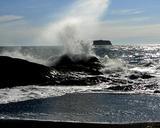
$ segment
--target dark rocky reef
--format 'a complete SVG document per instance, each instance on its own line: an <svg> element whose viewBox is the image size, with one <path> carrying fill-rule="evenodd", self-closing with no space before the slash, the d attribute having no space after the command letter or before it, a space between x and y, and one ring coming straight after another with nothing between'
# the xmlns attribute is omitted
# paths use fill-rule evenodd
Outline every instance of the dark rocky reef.
<svg viewBox="0 0 160 128"><path fill-rule="evenodd" d="M62 56L51 58L49 63L48 66L43 65L31 62L21 59L13 58L5 56L0 56L0 88L9 88L17 86L37 85L41 86L50 85L54 86L61 85L75 86L80 86L95 85L103 82L107 84L112 86L106 89L117 91L131 91L137 89L135 88L142 89L157 89L158 85L155 82L151 83L146 80L150 81L150 78L155 77L147 73L135 72L134 72L130 75L125 77L129 78L127 79L120 78L120 74L111 74L107 76L103 76L101 71L99 70L104 67L103 66L97 57L93 56L79 55L62 55ZM159 93L159 90L158 90L153 93Z"/></svg>
<svg viewBox="0 0 160 128"><path fill-rule="evenodd" d="M9 88L17 86L38 85L88 85L92 85L106 81L105 80L105 78L98 75L102 74L99 70L102 66L100 62L96 57L92 56L86 56L74 55L70 57L69 55L64 55L60 57L59 57L52 62L55 64L48 66L46 66L21 59L13 58L5 56L0 56L0 88L4 88L9 87Z"/></svg>
<svg viewBox="0 0 160 128"><path fill-rule="evenodd" d="M149 79L155 77L145 72L144 73L142 72L134 72L134 74L131 74L129 77L129 79L134 80L139 78L144 79Z"/></svg>
<svg viewBox="0 0 160 128"><path fill-rule="evenodd" d="M78 72L73 73L71 72L69 73L62 73L58 75L58 74L54 76L54 79L50 81L47 82L50 82L45 84L48 85L58 85L73 86L89 86L98 84L103 82L107 82L107 79L105 77L97 75L91 76L81 73L76 73Z"/></svg>
<svg viewBox="0 0 160 128"><path fill-rule="evenodd" d="M160 93L160 90L155 90L154 93Z"/></svg>
<svg viewBox="0 0 160 128"><path fill-rule="evenodd" d="M9 57L5 56L0 56L0 88L10 87L19 86L27 85L32 84L39 84L44 83L49 80L50 76L51 78L50 72L50 68L47 67L42 65L30 62L29 62L25 60L14 58Z"/></svg>
<svg viewBox="0 0 160 128"><path fill-rule="evenodd" d="M132 85L121 86L120 85L116 86L113 86L106 89L117 91L132 91L133 89Z"/></svg>
<svg viewBox="0 0 160 128"><path fill-rule="evenodd" d="M64 72L84 72L91 75L98 75L102 74L99 70L103 67L101 63L97 57L93 56L80 55L78 54L70 55L64 54L66 55L63 55L59 57L55 58L51 58L50 61L52 63L48 64L53 68L59 71Z"/></svg>
<svg viewBox="0 0 160 128"><path fill-rule="evenodd" d="M5 56L0 56L0 88L9 88L17 86L22 86L33 85L46 86L50 85L55 86L61 85L72 86L82 86L95 85L103 82L111 86L105 89L117 91L132 91L138 89L158 89L153 93L159 93L158 86L158 84L153 82L148 82L153 76L149 75L151 74L137 72L133 72L130 76L125 76L129 79L124 79L119 77L121 76L117 74L111 74L107 76L105 76L101 75L100 69L103 68L103 67L99 59L94 56L76 55L62 55L62 56L50 59L50 62L48 66L46 66L21 59L13 58Z"/></svg>
<svg viewBox="0 0 160 128"><path fill-rule="evenodd" d="M93 45L112 45L111 41L109 40L95 40L94 42L93 40Z"/></svg>

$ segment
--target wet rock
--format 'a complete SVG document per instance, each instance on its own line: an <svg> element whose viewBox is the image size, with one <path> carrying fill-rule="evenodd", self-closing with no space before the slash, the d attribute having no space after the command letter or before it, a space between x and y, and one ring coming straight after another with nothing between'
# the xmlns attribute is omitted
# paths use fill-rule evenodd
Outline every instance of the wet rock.
<svg viewBox="0 0 160 128"><path fill-rule="evenodd" d="M94 75L93 76L89 76L84 74L83 76L79 75L76 73L62 73L59 75L55 75L53 80L47 81L49 82L45 84L50 85L61 85L76 86L74 85L79 86L95 85L103 82L107 82L109 80L106 77Z"/></svg>
<svg viewBox="0 0 160 128"><path fill-rule="evenodd" d="M128 82L128 80L122 79L116 79L112 78L111 80L114 85L114 83L123 84L127 84Z"/></svg>
<svg viewBox="0 0 160 128"><path fill-rule="evenodd" d="M154 93L160 93L160 90L155 90Z"/></svg>
<svg viewBox="0 0 160 128"><path fill-rule="evenodd" d="M117 91L132 91L133 89L132 85L122 86L118 86L120 85L116 86L113 86L106 89Z"/></svg>
<svg viewBox="0 0 160 128"><path fill-rule="evenodd" d="M151 83L144 86L145 87L150 89L154 89L158 87L158 84L156 83Z"/></svg>
<svg viewBox="0 0 160 128"><path fill-rule="evenodd" d="M155 77L150 75L151 74L143 73L141 76L142 79L149 79Z"/></svg>
<svg viewBox="0 0 160 128"><path fill-rule="evenodd" d="M101 63L97 57L93 56L80 55L78 54L72 55L68 55L66 54L59 57L55 58L51 59L53 58L50 59L50 63L49 65L53 68L59 71L64 72L74 71L77 72L85 72L89 74L95 75L99 75L102 74L100 71L101 68L103 67Z"/></svg>
<svg viewBox="0 0 160 128"><path fill-rule="evenodd" d="M109 40L95 40L94 42L93 40L93 45L112 45L111 41Z"/></svg>
<svg viewBox="0 0 160 128"><path fill-rule="evenodd" d="M133 74L129 76L129 79L134 80L139 78L141 76L134 74Z"/></svg>
<svg viewBox="0 0 160 128"><path fill-rule="evenodd" d="M89 73L92 74L101 74L98 70L101 66L97 58L92 56L85 59L86 60L79 59L76 61L70 60L72 59L67 56L63 56L59 62L54 66L53 67L49 67L39 64L31 62L21 59L13 58L5 56L0 56L0 88L13 87L18 86L37 85L41 86L50 85L68 85L72 86L77 85L93 85L104 82L108 81L108 79L102 76L96 75L88 75Z"/></svg>
<svg viewBox="0 0 160 128"><path fill-rule="evenodd" d="M51 77L50 73L50 69L48 67L38 64L30 62L29 62L25 60L14 58L9 57L5 56L0 56L0 88L9 87L19 86L35 84L45 83Z"/></svg>
<svg viewBox="0 0 160 128"><path fill-rule="evenodd" d="M118 74L110 74L109 77L120 77L122 75Z"/></svg>
<svg viewBox="0 0 160 128"><path fill-rule="evenodd" d="M129 79L134 80L140 78L145 79L149 79L155 77L153 76L148 73L146 73L136 72L135 74L131 74L129 77Z"/></svg>
<svg viewBox="0 0 160 128"><path fill-rule="evenodd" d="M145 67L150 67L154 66L154 63L152 62L150 62L143 65Z"/></svg>

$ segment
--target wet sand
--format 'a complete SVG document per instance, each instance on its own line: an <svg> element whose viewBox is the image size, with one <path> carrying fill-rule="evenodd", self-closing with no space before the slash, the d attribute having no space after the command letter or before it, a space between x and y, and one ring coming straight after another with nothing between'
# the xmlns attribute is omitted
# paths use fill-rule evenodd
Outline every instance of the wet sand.
<svg viewBox="0 0 160 128"><path fill-rule="evenodd" d="M6 104L0 105L0 115L1 119L0 122L0 126L3 125L6 127L14 127L39 128L64 128L73 127L77 128L82 127L97 128L130 128L160 128L160 97L155 95L133 94L125 94L91 93L76 93L74 94L69 94L62 96L58 97L54 97L43 99L33 100ZM70 122L82 122L80 123L68 123ZM96 122L94 123L87 123L89 122ZM13 118L15 120L9 120ZM42 120L44 121L37 121ZM151 123L156 122L158 123Z"/></svg>
<svg viewBox="0 0 160 128"><path fill-rule="evenodd" d="M160 123L143 123L127 124L106 124L90 123L80 123L64 122L60 122L44 121L28 120L0 120L0 126L3 126L5 128L85 128L83 127L92 128L160 128Z"/></svg>

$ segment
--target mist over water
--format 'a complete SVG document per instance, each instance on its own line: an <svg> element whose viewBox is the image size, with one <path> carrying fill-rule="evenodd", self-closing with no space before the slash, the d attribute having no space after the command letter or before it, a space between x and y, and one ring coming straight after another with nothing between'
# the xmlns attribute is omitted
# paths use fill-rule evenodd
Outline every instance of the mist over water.
<svg viewBox="0 0 160 128"><path fill-rule="evenodd" d="M30 61L31 62L33 62L41 64L46 65L46 61L37 57L37 59L34 55L33 56L31 52L31 54L27 53L28 54L23 54L18 48L17 50L11 51L5 51L0 54L2 56L7 56L15 58L18 58Z"/></svg>
<svg viewBox="0 0 160 128"><path fill-rule="evenodd" d="M54 56L54 55L56 56L60 54L61 54L62 48L60 47L52 46L54 47L48 46L35 46L37 47L31 46L26 46L28 47L20 46L16 46L14 47L0 47L0 56L8 56L14 58L18 58L26 60L32 62L42 64L47 66L48 62L47 62L49 58Z"/></svg>
<svg viewBox="0 0 160 128"><path fill-rule="evenodd" d="M60 16L58 19L54 19L53 22L48 23L45 28L46 29L43 29L41 34L35 40L35 42L43 42L45 47L47 45L53 46L57 45L62 47L57 53L51 54L54 52L51 52L50 56L58 55L63 54L69 54L67 55L78 54L89 55L94 54L92 50L92 41L97 38L98 28L100 27L101 19L102 18L104 13L107 9L109 4L109 0L77 0L63 12L57 12ZM48 58L49 57L40 58L42 57L38 58L44 53L39 52L42 54L38 56L36 55L35 55L32 49L28 49L27 53L22 50L24 49L20 47L16 47L15 49L11 51L5 50L1 51L0 55L3 56L8 56L16 58L24 59L29 61L38 63L46 65L46 58ZM46 52L43 54L47 54ZM58 50L53 49L56 51Z"/></svg>
<svg viewBox="0 0 160 128"><path fill-rule="evenodd" d="M107 9L109 4L109 0L75 0L75 2L57 19L47 25L43 31L35 41L36 42L43 42L45 46L9 47L0 47L0 56L9 56L14 58L18 58L45 65L43 69L47 69L47 76L44 70L38 74L44 73L46 79L48 78L45 83L36 84L32 82L24 86L21 82L17 84L12 83L12 78L18 74L18 78L16 78L16 82L21 79L20 75L24 78L30 77L30 74L36 72L32 67L27 69L27 66L23 65L22 72L18 73L19 67L15 70L11 71L15 66L9 63L9 69L7 71L8 75L6 80L14 86L12 88L0 88L0 119L12 119L17 118L21 119L25 118L34 119L56 120L58 119L66 121L66 120L86 122L87 121L119 123L132 123L138 121L155 121L160 120L160 108L159 110L160 105L159 101L160 91L160 45L124 45L102 46L92 47L92 41L100 38L102 33L98 27L102 27L101 21L104 13ZM28 75L23 69L26 69L30 71ZM2 69L8 68L2 64ZM57 61L59 64L57 69L56 66ZM91 54L96 55L95 59ZM11 75L11 83L9 80ZM1 74L6 74L2 72Z"/></svg>
<svg viewBox="0 0 160 128"><path fill-rule="evenodd" d="M1 92L0 99L1 99L0 104L3 104L13 102L50 97L55 97L64 95L69 93L78 93L87 92L92 93L96 92L101 93L131 93L154 94L155 92L159 92L160 88L160 79L159 81L160 75L160 45L152 46L148 45L142 46L128 46L114 45L110 47L96 47L92 49L96 54L101 62L104 66L101 70L103 73L103 77L107 78L107 81L91 86L83 85L79 87L76 83L73 87L73 85L69 85L65 86L66 85L55 86L51 85L45 86L30 85L25 87L24 86L11 88L11 89L5 88L7 89L0 89L0 94ZM59 48L54 46L52 47L50 46L48 47L0 47L0 55L22 58L33 62L37 62L42 64L47 63L47 59L57 54L61 55ZM58 75L62 76L62 80L68 77L68 75L79 80L84 77L91 77L95 78L99 76L95 75L84 75L83 71L79 75L79 71L76 75L73 71L69 72L66 72L66 74L61 73ZM51 59L51 65L55 61ZM81 56L85 59L88 56ZM73 57L73 59L79 59ZM158 95L160 94L155 94Z"/></svg>
<svg viewBox="0 0 160 128"><path fill-rule="evenodd" d="M64 53L75 53L80 54L85 53L88 51L86 49L90 50L89 49L90 45L93 39L95 39L96 35L98 31L99 25L101 21L101 19L104 13L107 9L109 4L109 0L79 0L74 3L64 12L61 13L63 13L61 17L55 21L49 23L39 38L38 41L43 42L47 44L54 45L62 45L64 48Z"/></svg>
<svg viewBox="0 0 160 128"><path fill-rule="evenodd" d="M82 54L84 58L91 54L91 43L97 36L99 26L101 23L101 19L109 4L109 0L78 0L71 5L63 15L63 16L47 25L45 29L38 38L37 41L45 42L46 44L63 46L64 47L59 49L55 46L51 47L26 47L28 48L17 47L13 50L6 50L8 49L0 50L0 55L7 56L15 57L42 64L47 65L47 61L50 57L55 59L58 55L58 57L62 54L71 54L70 58L74 54ZM104 67L101 71L103 72L105 77L110 79L107 81L99 85L95 85L92 89L87 87L87 90L93 90L98 87L99 90L104 91L110 87L119 86L128 88L128 92L148 92L154 93L154 91L159 90L159 86L160 82L159 79L160 75L159 64L160 54L156 54L160 52L160 46L149 46L147 45L142 47L138 46L118 46L114 45L110 47L101 47L93 48L93 50L98 57L98 58L102 63ZM36 87L38 91L38 98L43 97L54 96L49 93L48 95L47 90L42 96L41 93L42 90L38 87ZM76 92L77 88L70 88L62 93L57 92L55 96L60 95L66 94L66 92ZM53 89L53 94L57 91L59 91L59 88ZM29 91L24 99L31 99L28 96ZM23 95L25 93L21 90L19 95ZM143 77L148 77L152 77L150 78L143 79ZM82 76L78 74L77 78ZM36 97L37 93L35 93L34 98ZM17 100L21 100L21 96L20 98ZM81 92L81 86L80 89L78 88ZM129 91L129 86L131 88ZM119 90L120 92L124 90Z"/></svg>

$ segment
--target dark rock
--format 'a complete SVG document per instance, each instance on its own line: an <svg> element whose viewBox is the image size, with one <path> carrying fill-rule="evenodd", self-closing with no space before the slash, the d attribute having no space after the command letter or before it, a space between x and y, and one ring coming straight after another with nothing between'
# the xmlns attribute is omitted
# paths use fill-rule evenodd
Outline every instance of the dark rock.
<svg viewBox="0 0 160 128"><path fill-rule="evenodd" d="M140 78L145 79L149 79L155 77L153 76L148 73L135 72L135 74L131 74L129 77L129 79L134 80Z"/></svg>
<svg viewBox="0 0 160 128"><path fill-rule="evenodd" d="M26 61L26 60L19 59L7 57L5 56L0 56L0 88L8 87L21 86L25 85L38 84L45 83L51 77L50 70L48 67L38 64Z"/></svg>
<svg viewBox="0 0 160 128"><path fill-rule="evenodd" d="M76 58L71 58L68 56L62 56L58 62L52 67L49 67L39 64L20 59L3 56L0 56L0 88L4 88L9 87L9 88L17 86L37 85L41 86L50 85L71 85L69 86L76 85L94 85L100 83L105 82L108 80L106 78L98 75L94 75L90 76L87 74L99 74L101 73L97 70L101 67L99 60L95 57L90 56L82 59L75 56L74 57Z"/></svg>
<svg viewBox="0 0 160 128"><path fill-rule="evenodd" d="M94 42L93 40L93 45L112 45L111 41L107 40L95 40Z"/></svg>
<svg viewBox="0 0 160 128"><path fill-rule="evenodd" d="M151 75L147 73L143 73L141 77L143 79L149 79L154 77L155 76L151 76Z"/></svg>
<svg viewBox="0 0 160 128"><path fill-rule="evenodd" d="M134 80L139 78L141 76L134 74L133 74L129 76L129 79Z"/></svg>
<svg viewBox="0 0 160 128"><path fill-rule="evenodd" d="M102 74L99 70L103 67L101 63L97 57L93 56L89 56L76 54L74 55L68 55L66 54L56 58L50 59L50 64L48 65L55 69L62 72L74 71L77 72L85 72L89 74L96 75Z"/></svg>
<svg viewBox="0 0 160 128"><path fill-rule="evenodd" d="M67 85L71 86L72 85L77 85L75 86L79 85L81 86L92 85L96 85L97 83L101 83L100 79L97 77L92 76L94 77L86 77L88 76L85 77L76 79L75 77L68 77L70 78L63 80L62 78L62 82L61 80L60 85Z"/></svg>
<svg viewBox="0 0 160 128"><path fill-rule="evenodd" d="M105 77L98 75L102 73L99 70L102 66L100 62L97 57L91 56L80 56L76 55L71 57L69 56L65 55L61 57L60 57L53 66L49 67L39 64L31 62L21 59L13 58L4 56L0 56L0 88L9 88L17 86L37 85L41 86L50 85L68 85L73 86L77 85L81 86L82 85L94 85L100 83L109 81L109 79ZM92 74L93 75L88 75L88 74Z"/></svg>
<svg viewBox="0 0 160 128"><path fill-rule="evenodd" d="M152 62L150 62L143 65L145 67L149 67L154 66L154 63Z"/></svg>
<svg viewBox="0 0 160 128"><path fill-rule="evenodd" d="M53 80L47 81L49 82L45 84L50 85L63 85L76 86L74 85L79 86L94 85L99 84L97 83L107 82L108 80L108 78L102 76L96 75L88 76L88 74L76 72L62 72L58 75L59 74L55 75L54 76Z"/></svg>
<svg viewBox="0 0 160 128"><path fill-rule="evenodd" d="M154 89L158 87L158 84L156 83L150 83L152 84L148 84L143 87L145 87L150 89Z"/></svg>
<svg viewBox="0 0 160 128"><path fill-rule="evenodd" d="M160 93L160 90L155 90L154 93Z"/></svg>
<svg viewBox="0 0 160 128"><path fill-rule="evenodd" d="M122 86L118 86L120 85L116 86L113 86L106 89L117 91L132 91L133 89L132 85Z"/></svg>
<svg viewBox="0 0 160 128"><path fill-rule="evenodd" d="M122 79L114 79L112 78L111 80L113 85L115 83L122 84L127 84L128 82L128 80Z"/></svg>

